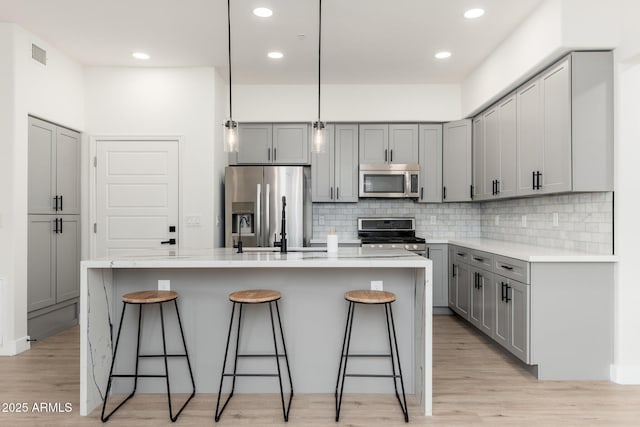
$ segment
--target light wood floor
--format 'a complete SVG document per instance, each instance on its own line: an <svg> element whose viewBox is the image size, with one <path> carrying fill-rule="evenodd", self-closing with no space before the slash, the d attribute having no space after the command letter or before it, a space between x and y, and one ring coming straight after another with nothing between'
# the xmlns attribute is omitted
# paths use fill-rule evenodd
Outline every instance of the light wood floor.
<svg viewBox="0 0 640 427"><path fill-rule="evenodd" d="M434 417L419 417L415 400L410 403L410 424L447 426L475 425L536 426L610 425L640 426L640 386L622 386L607 382L569 382L537 381L515 360L469 326L453 316L434 316ZM88 417L79 417L79 330L75 328L33 345L31 350L17 356L0 358L0 412L7 403L27 402L30 413L0 413L0 426L102 426L97 409ZM340 423L334 423L333 395L295 395L289 423L285 424L281 416L279 395L235 395L218 425L223 426L249 425L260 426L404 426L396 400L392 396L370 395L345 395ZM166 395L141 395L135 397L113 416L107 425L120 426L155 426L172 425L167 414ZM174 425L187 426L214 425L215 394L196 396ZM73 405L70 413L33 413L32 404L41 402Z"/></svg>

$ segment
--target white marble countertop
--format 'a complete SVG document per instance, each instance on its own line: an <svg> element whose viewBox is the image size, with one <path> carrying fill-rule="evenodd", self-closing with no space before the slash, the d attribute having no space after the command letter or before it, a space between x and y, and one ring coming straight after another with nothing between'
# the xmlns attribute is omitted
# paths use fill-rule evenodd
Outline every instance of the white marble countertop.
<svg viewBox="0 0 640 427"><path fill-rule="evenodd" d="M317 248L290 248L290 252L284 254L268 249L247 248L244 253L238 254L235 249L220 248L208 249L165 249L132 251L126 254L81 261L82 268L347 268L351 267L366 268L426 268L432 261L407 251L397 251L372 250L364 248L341 248L335 253L328 253Z"/></svg>
<svg viewBox="0 0 640 427"><path fill-rule="evenodd" d="M449 239L447 243L464 247L475 250L478 250L530 262L617 262L618 258L614 255L609 255L595 254L569 250L536 246L504 241L485 239Z"/></svg>

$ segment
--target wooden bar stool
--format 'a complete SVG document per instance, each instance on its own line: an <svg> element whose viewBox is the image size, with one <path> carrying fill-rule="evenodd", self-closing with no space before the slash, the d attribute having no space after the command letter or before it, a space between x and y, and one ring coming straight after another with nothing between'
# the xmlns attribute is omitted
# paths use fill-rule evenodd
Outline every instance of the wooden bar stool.
<svg viewBox="0 0 640 427"><path fill-rule="evenodd" d="M344 297L349 303L345 331L341 353L335 394L336 422L339 421L345 378L352 377L393 378L395 393L403 413L405 422L409 421L404 385L401 368L393 314L391 305L396 299L396 295L390 292L373 290L353 290L345 293ZM356 304L384 304L385 311L390 354L349 354L350 345L354 314ZM391 361L392 374L347 374L347 364L349 357L389 357ZM402 400L399 395L397 383L399 377L402 393ZM396 363L398 369L396 373Z"/></svg>
<svg viewBox="0 0 640 427"><path fill-rule="evenodd" d="M190 363L177 303L177 293L173 291L141 291L126 294L122 296L123 305L109 377L102 410L101 420L105 422L136 393L138 378L165 378L166 382L170 421L175 422L178 417L195 394L195 383ZM135 374L117 374L113 373L123 321L126 309L130 304L139 306L136 352ZM169 357L185 357L188 367L192 385L192 393L175 415L173 413L168 368L168 361ZM153 304L159 304L162 337L163 354L140 354L140 341L143 306L147 306ZM164 319L163 303L174 302L176 313L184 350L184 354L167 354ZM134 378L133 391L105 417L105 412L113 378ZM164 360L164 374L152 375L138 374L140 358L153 358L161 356Z"/></svg>
<svg viewBox="0 0 640 427"><path fill-rule="evenodd" d="M216 408L215 421L218 421L234 393L236 377L278 377L284 421L287 422L294 393L281 320L277 301L281 298L280 292L271 290L244 290L229 294L229 300L233 303L224 359ZM243 305L248 304L263 304L268 302L274 346L274 354L238 354L239 347ZM277 374L263 373L237 373L238 358L259 358L262 357L274 357L277 368ZM238 321L235 348L235 355L233 369L233 373L225 373L234 318L236 304L240 305L238 312ZM288 403L285 408L283 385L280 363L280 357L284 357L290 386L290 395ZM231 392L220 410L220 403L224 377L233 377ZM272 306L275 306L283 352L279 354L278 347Z"/></svg>

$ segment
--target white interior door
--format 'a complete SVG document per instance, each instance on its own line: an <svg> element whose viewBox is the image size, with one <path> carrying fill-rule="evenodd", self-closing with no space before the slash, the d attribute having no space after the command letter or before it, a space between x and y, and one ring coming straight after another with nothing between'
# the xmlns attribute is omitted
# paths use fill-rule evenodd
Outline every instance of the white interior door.
<svg viewBox="0 0 640 427"><path fill-rule="evenodd" d="M178 140L99 140L96 144L96 257L106 256L138 249L158 248L177 245L178 234L177 230L179 210L179 175ZM175 242L165 243L175 238Z"/></svg>

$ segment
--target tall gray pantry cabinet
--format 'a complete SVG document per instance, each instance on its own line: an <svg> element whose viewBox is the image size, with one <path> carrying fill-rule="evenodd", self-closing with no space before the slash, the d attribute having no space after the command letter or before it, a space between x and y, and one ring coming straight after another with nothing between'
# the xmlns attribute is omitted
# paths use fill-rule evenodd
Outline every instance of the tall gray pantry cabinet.
<svg viewBox="0 0 640 427"><path fill-rule="evenodd" d="M33 339L41 339L75 325L78 321L80 239L80 133L33 117L29 117L28 148L28 272L27 280L28 308L28 334Z"/></svg>

